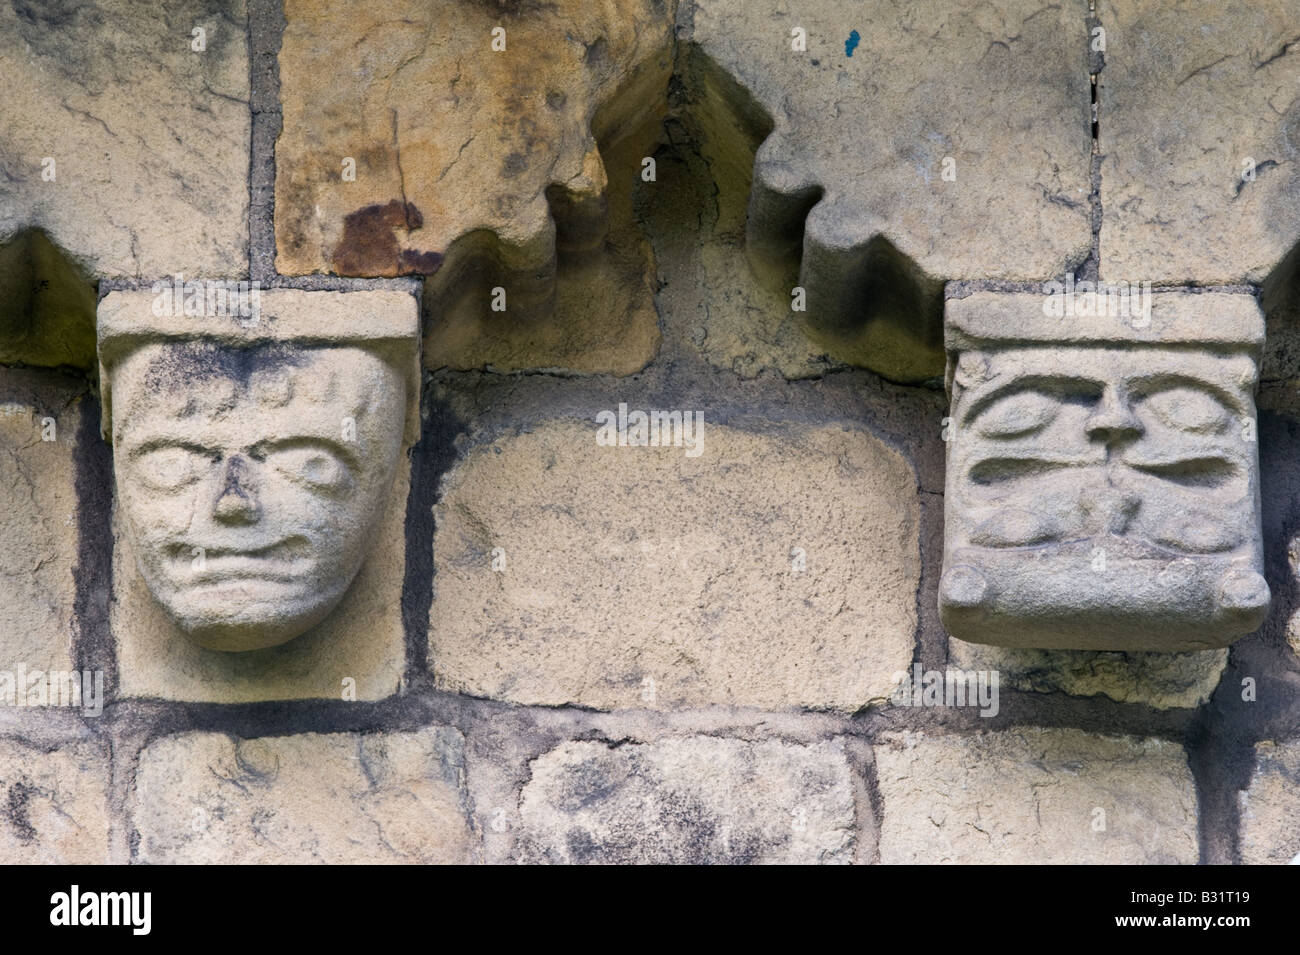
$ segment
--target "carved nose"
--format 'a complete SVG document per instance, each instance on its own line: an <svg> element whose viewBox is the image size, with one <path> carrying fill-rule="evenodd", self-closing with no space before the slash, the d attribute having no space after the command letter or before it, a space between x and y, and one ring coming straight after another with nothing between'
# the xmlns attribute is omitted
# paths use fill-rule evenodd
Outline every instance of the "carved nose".
<svg viewBox="0 0 1300 955"><path fill-rule="evenodd" d="M1086 420L1085 427L1088 438L1110 446L1139 437L1145 432L1141 423L1131 412L1124 401L1108 388L1103 396L1101 406Z"/></svg>
<svg viewBox="0 0 1300 955"><path fill-rule="evenodd" d="M260 517L260 507L254 490L248 463L242 456L235 455L228 460L222 478L222 483L214 509L214 516L219 522L230 524L254 524Z"/></svg>

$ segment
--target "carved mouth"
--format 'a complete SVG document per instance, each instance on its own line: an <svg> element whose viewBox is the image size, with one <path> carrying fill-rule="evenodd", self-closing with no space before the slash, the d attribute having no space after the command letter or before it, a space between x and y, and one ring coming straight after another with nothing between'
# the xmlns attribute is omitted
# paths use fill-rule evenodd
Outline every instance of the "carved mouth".
<svg viewBox="0 0 1300 955"><path fill-rule="evenodd" d="M1204 455L1199 457L1179 458L1166 461L1160 460L1147 461L1135 460L1124 461L1130 468L1168 482L1192 488L1211 488L1221 486L1237 478L1243 469L1235 462L1225 457L1216 455Z"/></svg>
<svg viewBox="0 0 1300 955"><path fill-rule="evenodd" d="M975 463L969 470L969 477L972 483L979 486L991 486L1047 476L1068 468L1098 468L1104 465L1105 461L1095 456L1086 457L1068 456L1053 459L1043 456L1002 456L986 458Z"/></svg>
<svg viewBox="0 0 1300 955"><path fill-rule="evenodd" d="M1050 458L1043 456L997 456L979 460L970 467L968 473L971 483L982 488L1047 477L1069 468L1105 470L1107 474L1118 476L1130 472L1147 475L1172 484L1196 488L1221 486L1241 476L1243 468L1237 462L1219 453L1147 459L1129 455L1110 462L1093 458L1070 457Z"/></svg>
<svg viewBox="0 0 1300 955"><path fill-rule="evenodd" d="M192 586L208 586L240 581L260 581L278 583L291 583L300 579L309 562L309 548L305 538L293 537L266 546L253 548L204 547L196 544L174 544L168 550L175 574Z"/></svg>

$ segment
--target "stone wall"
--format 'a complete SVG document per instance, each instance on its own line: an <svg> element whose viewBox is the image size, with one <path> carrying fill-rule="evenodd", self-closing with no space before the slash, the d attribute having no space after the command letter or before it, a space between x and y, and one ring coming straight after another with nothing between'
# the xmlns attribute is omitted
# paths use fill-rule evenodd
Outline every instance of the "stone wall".
<svg viewBox="0 0 1300 955"><path fill-rule="evenodd" d="M1300 1L1112 0L875 3L624 0L607 4L502 0L183 0L165 5L101 0L82 4L15 2L0 9L0 254L0 699L0 858L7 862L1046 862L1289 863L1300 850L1300 632L1294 622L1300 570L1300 259ZM1093 626L1085 649L1060 649L1010 629L978 645L949 636L939 616L949 442L944 316L1038 298L1066 282L1149 284L1177 306L1157 345L1220 348L1210 326L1222 312L1262 317L1263 342L1250 420L1244 532L1272 596L1263 627L1202 642L1176 612L1119 637ZM183 507L132 470L136 406L164 393L208 395L203 364L131 365L139 349L205 349L273 349L267 388L324 381L292 356L353 347L328 380L345 382L374 353L387 362L360 397L388 398L392 455L343 594L322 611L279 604L264 612L291 638L234 652L202 645L264 631L200 626L160 596L139 517ZM192 283L245 283L260 293L260 324L183 309ZM994 694L962 701L899 688L952 667ZM296 398L269 394L249 411L218 394L212 419L242 433ZM51 698L37 672L87 674L79 707ZM637 444L637 411L671 413L655 441ZM1178 472L1187 500L1203 503L1208 471ZM158 318L164 286L181 314Z"/></svg>

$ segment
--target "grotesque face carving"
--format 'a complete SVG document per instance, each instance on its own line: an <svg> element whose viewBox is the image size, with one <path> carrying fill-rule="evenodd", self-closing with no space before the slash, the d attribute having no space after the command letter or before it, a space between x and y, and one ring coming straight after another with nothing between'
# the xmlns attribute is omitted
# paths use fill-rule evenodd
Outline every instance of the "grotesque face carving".
<svg viewBox="0 0 1300 955"><path fill-rule="evenodd" d="M250 650L284 643L320 622L340 600L365 560L371 531L390 494L402 442L407 402L404 374L370 351L355 347L310 347L270 344L238 349L200 341L147 344L126 355L114 369L112 434L119 499L140 570L153 595L173 619L202 646L223 650Z"/></svg>
<svg viewBox="0 0 1300 955"><path fill-rule="evenodd" d="M1262 575L1253 392L1257 371L1248 349L1091 341L1063 344L1022 341L966 341L950 355L951 411L945 522L945 566L940 588L940 614L952 635L971 641L1044 648L1157 650L1220 647L1260 625L1270 596Z"/></svg>
<svg viewBox="0 0 1300 955"><path fill-rule="evenodd" d="M1251 532L1253 442L1253 409L1249 390L1254 378L1254 363L1243 354L1224 358L1164 349L1023 348L1000 352L966 352L960 356L953 391L960 394L955 428L963 438L955 445L951 464L963 475L957 489L969 529L966 542L981 547L1018 547L1115 536L1182 554L1226 553L1246 543Z"/></svg>

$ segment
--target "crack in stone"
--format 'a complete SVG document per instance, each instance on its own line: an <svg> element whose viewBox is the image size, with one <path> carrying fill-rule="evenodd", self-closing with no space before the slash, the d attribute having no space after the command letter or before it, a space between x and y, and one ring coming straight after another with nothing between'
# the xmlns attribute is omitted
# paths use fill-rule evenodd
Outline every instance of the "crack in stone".
<svg viewBox="0 0 1300 955"><path fill-rule="evenodd" d="M395 162L399 177L399 186L403 216L407 232L412 230L410 211L411 208L406 196L404 173L401 162L400 147L400 141L398 133L398 116L396 107L391 107L390 112L393 148L395 155Z"/></svg>
<svg viewBox="0 0 1300 955"><path fill-rule="evenodd" d="M1232 58L1232 54L1227 54L1212 62L1194 70L1175 84L1176 88L1180 87L1194 77L1211 69L1221 63Z"/></svg>
<svg viewBox="0 0 1300 955"><path fill-rule="evenodd" d="M1268 169L1280 166L1279 162L1270 159L1262 161L1255 165L1254 169L1255 179L1259 174ZM1243 176L1239 176L1234 191L1234 201L1254 179L1248 180Z"/></svg>
<svg viewBox="0 0 1300 955"><path fill-rule="evenodd" d="M1300 43L1300 34L1286 41L1285 41L1276 53L1264 60L1255 64L1255 70L1257 71L1284 57L1290 53L1292 48Z"/></svg>
<svg viewBox="0 0 1300 955"><path fill-rule="evenodd" d="M477 137L477 133L473 133L462 145L459 149L456 158L451 161L442 171L436 181L440 183L454 165L458 163L464 151Z"/></svg>

